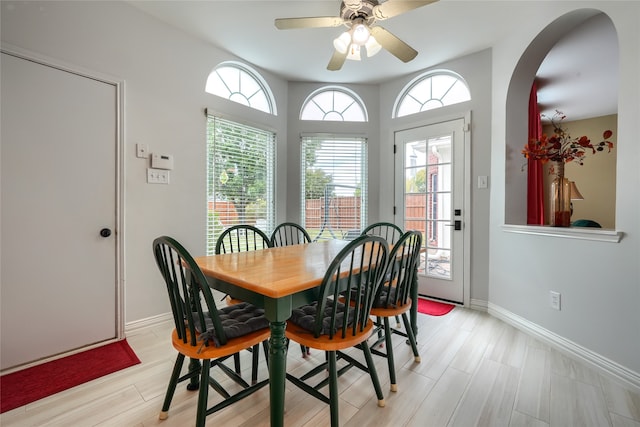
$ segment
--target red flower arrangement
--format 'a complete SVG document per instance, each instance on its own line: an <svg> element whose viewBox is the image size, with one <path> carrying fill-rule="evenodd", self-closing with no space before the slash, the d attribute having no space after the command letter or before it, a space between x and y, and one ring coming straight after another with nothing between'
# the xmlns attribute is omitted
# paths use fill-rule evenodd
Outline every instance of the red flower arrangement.
<svg viewBox="0 0 640 427"><path fill-rule="evenodd" d="M571 193L569 181L564 176L564 163L575 162L582 165L586 154L590 151L594 154L603 151L607 146L609 153L613 147L613 143L607 140L613 135L611 130L603 131L603 141L594 145L587 136L581 136L577 138L572 138L566 129L561 127L563 120L567 117L561 112L557 110L551 120L555 132L550 138L545 134L538 140L532 139L524 148L522 152L526 159L540 160L543 164L551 160L557 166L557 170L552 166L548 172L557 176L551 184L550 194L551 198L550 209L550 224L553 226L570 227L571 208L570 197Z"/></svg>
<svg viewBox="0 0 640 427"><path fill-rule="evenodd" d="M613 143L607 140L614 134L610 129L603 132L603 141L593 145L587 136L581 136L577 138L572 138L566 129L561 127L563 120L567 117L561 112L557 110L551 120L554 129L554 133L550 138L544 133L538 142L538 140L533 139L526 145L522 151L524 157L528 159L539 160L543 163L550 161L566 163L574 161L582 165L585 156L589 150L594 154L608 148L609 153L613 147Z"/></svg>

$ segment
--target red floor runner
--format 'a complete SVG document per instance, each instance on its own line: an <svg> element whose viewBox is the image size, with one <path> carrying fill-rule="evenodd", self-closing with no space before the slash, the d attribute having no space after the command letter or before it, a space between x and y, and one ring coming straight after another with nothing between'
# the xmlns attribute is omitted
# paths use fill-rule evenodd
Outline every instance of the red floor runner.
<svg viewBox="0 0 640 427"><path fill-rule="evenodd" d="M81 384L139 363L140 361L128 344L126 340L122 340L46 363L2 376L0 380L0 413L8 411Z"/></svg>
<svg viewBox="0 0 640 427"><path fill-rule="evenodd" d="M441 316L446 314L450 312L454 307L454 305L438 302L421 298L418 298L418 312L434 316Z"/></svg>

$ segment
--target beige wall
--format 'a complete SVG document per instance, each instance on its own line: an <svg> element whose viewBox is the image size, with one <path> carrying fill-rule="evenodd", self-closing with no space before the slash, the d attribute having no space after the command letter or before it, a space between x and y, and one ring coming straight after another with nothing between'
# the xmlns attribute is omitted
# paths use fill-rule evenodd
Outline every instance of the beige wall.
<svg viewBox="0 0 640 427"><path fill-rule="evenodd" d="M573 121L564 121L562 127L566 129L573 138L584 135L588 136L593 144L599 143L602 139L602 133L606 130L613 130L613 136L609 139L615 145L609 154L607 150L594 154L588 154L582 166L574 162L566 164L565 175L569 180L575 182L584 199L573 202L573 210L572 221L579 219L589 219L597 222L604 228L615 229L616 180L617 140L617 115L610 115L590 119ZM545 204L549 199L549 188L554 176L548 173L549 162L545 167ZM551 125L543 126L543 132L549 135L554 134ZM548 208L545 212L545 223L548 224Z"/></svg>

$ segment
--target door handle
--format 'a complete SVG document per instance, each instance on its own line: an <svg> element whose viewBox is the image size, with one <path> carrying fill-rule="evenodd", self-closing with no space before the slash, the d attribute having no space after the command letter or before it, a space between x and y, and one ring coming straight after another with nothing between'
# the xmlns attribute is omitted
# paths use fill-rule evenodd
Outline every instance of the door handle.
<svg viewBox="0 0 640 427"><path fill-rule="evenodd" d="M100 230L100 235L105 238L109 237L111 234L111 230L108 228L104 228Z"/></svg>
<svg viewBox="0 0 640 427"><path fill-rule="evenodd" d="M462 221L460 220L455 220L453 224L445 224L445 226L452 227L454 227L454 230L461 230L462 226Z"/></svg>

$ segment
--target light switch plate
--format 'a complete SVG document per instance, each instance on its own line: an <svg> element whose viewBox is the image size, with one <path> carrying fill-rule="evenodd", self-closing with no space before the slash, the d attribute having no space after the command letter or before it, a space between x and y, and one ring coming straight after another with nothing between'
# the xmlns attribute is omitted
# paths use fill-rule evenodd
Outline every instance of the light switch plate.
<svg viewBox="0 0 640 427"><path fill-rule="evenodd" d="M169 184L170 173L168 170L149 168L147 168L147 183L152 184Z"/></svg>
<svg viewBox="0 0 640 427"><path fill-rule="evenodd" d="M561 310L561 294L558 292L554 291L550 291L550 304L551 308L558 310Z"/></svg>

